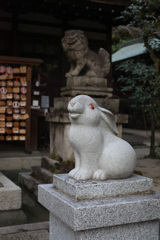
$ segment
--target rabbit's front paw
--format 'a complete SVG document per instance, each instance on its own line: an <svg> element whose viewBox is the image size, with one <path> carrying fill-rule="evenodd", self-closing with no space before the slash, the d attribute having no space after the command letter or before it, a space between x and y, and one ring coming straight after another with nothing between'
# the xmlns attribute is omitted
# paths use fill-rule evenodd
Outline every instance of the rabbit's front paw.
<svg viewBox="0 0 160 240"><path fill-rule="evenodd" d="M68 175L70 175L68 176L74 178L74 176L78 170L78 168L75 168L71 170Z"/></svg>
<svg viewBox="0 0 160 240"><path fill-rule="evenodd" d="M74 175L74 178L77 180L86 180L91 178L92 177L92 173L91 173L88 171L82 170L77 171Z"/></svg>
<svg viewBox="0 0 160 240"><path fill-rule="evenodd" d="M106 180L107 179L107 175L102 169L98 169L93 175L93 179L98 180Z"/></svg>

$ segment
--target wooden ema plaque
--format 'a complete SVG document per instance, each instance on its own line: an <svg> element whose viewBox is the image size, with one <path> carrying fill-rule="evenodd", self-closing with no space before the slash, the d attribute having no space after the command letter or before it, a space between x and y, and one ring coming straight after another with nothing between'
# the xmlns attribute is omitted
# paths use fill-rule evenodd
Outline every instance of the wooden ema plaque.
<svg viewBox="0 0 160 240"><path fill-rule="evenodd" d="M25 141L26 139L26 120L29 118L29 114L27 112L27 80L26 76L27 72L27 66L23 66L19 65L19 68L17 65L16 67L12 64L9 66L1 63L0 68L0 141Z"/></svg>

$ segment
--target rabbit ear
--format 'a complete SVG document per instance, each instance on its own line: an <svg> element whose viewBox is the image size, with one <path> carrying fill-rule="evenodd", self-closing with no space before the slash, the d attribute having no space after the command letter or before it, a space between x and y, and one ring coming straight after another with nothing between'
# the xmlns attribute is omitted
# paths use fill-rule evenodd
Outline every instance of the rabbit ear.
<svg viewBox="0 0 160 240"><path fill-rule="evenodd" d="M117 129L114 115L109 111L106 109L99 107L97 108L101 111L100 112L101 117L107 125L115 135L118 135L118 131Z"/></svg>

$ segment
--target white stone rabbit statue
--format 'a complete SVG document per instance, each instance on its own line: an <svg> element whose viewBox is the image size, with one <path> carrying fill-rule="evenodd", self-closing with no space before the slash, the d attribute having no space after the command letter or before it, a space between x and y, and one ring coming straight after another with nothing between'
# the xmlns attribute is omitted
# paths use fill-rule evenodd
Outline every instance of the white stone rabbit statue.
<svg viewBox="0 0 160 240"><path fill-rule="evenodd" d="M116 136L118 133L115 122L114 115L109 111L103 108L99 107L95 101L90 97L86 95L80 95L75 97L69 102L68 106L69 116L71 123L69 134L69 140L72 147L74 151L75 161L75 168L69 172L69 176L77 180L83 180L92 179L99 180L114 179L118 179L127 178L131 176L135 168L136 164L136 155L134 149L127 142Z"/></svg>

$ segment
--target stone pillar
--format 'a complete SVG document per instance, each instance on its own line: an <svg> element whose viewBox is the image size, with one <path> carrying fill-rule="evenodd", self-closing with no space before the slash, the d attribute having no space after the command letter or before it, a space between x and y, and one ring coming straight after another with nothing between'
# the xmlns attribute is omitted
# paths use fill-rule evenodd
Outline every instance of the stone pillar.
<svg viewBox="0 0 160 240"><path fill-rule="evenodd" d="M112 240L152 240L158 240L159 238L160 201L160 193L154 192L151 191L152 183L152 179L135 175L127 179L119 180L93 181L95 180L83 181L78 181L68 178L68 174L60 174L53 177L53 184L39 185L39 202L50 211L50 240Z"/></svg>

